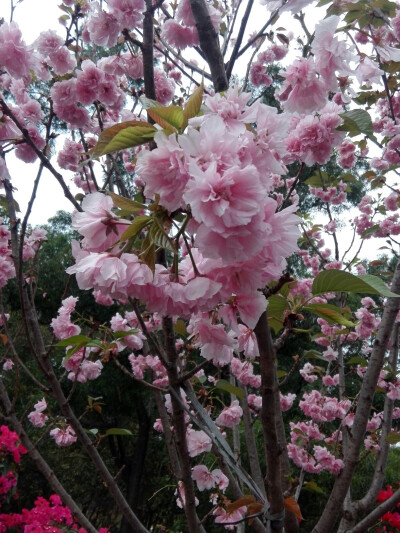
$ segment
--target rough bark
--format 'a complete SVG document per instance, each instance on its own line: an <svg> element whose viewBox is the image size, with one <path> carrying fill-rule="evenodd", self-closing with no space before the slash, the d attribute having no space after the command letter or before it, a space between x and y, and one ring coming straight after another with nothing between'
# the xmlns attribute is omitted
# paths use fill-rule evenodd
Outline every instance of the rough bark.
<svg viewBox="0 0 400 533"><path fill-rule="evenodd" d="M228 89L228 81L219 42L218 36L212 24L208 11L206 3L202 0L190 0L191 9L196 23L196 27L198 31L201 50L202 50L209 65L214 87L217 93Z"/></svg>
<svg viewBox="0 0 400 533"><path fill-rule="evenodd" d="M275 352L267 320L267 312L265 311L261 316L254 330L257 339L260 356L261 390L262 402L261 419L264 435L265 449L267 468L267 476L266 483L271 515L279 515L284 513L284 503L283 490L281 476L281 459L284 443L280 441L277 429L277 414L276 399L279 392L276 368ZM283 521L276 520L271 523L271 531L281 533L282 531Z"/></svg>

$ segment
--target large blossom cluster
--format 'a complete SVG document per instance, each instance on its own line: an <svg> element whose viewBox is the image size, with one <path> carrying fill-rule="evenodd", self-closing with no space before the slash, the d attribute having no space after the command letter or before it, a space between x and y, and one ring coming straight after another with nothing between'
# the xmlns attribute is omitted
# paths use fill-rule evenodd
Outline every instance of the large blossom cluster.
<svg viewBox="0 0 400 533"><path fill-rule="evenodd" d="M154 273L133 254L119 253L118 248L106 253L107 248L118 241L119 229L127 221L118 221L111 212L112 200L97 194L89 195L83 203L84 213L73 215L73 225L84 237L82 250L76 253L76 264L67 271L76 274L80 287L85 289L94 288L114 298L136 297L144 301L150 311L156 311L164 315L178 315L189 318L193 313L209 310L235 296L240 317L248 325L253 328L265 305L256 290L276 278L285 266L285 259L295 250L298 233L294 205L282 211L278 210L277 202L268 194L273 190L275 173L284 173L285 168L281 161L286 154L285 138L288 125L287 117L277 114L276 110L262 104L247 107L248 96L232 88L223 98L219 95L205 99L209 110L198 126L198 120L189 126L187 133L176 136L157 133L155 137L157 148L152 151L143 150L135 169L145 185L145 194L150 200L158 195L160 205L170 212L182 210L192 217L186 231L186 242L183 246L178 276L166 267L157 264ZM258 122L257 133L250 131L245 124Z"/></svg>

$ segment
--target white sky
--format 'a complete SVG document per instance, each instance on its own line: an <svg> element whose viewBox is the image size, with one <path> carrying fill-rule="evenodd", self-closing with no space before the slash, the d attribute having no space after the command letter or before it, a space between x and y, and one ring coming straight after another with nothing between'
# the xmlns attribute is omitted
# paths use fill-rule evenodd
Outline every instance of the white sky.
<svg viewBox="0 0 400 533"><path fill-rule="evenodd" d="M14 14L14 20L18 23L26 43L30 44L37 38L41 31L51 28L64 36L63 28L58 22L58 17L64 13L59 8L60 0L22 0L21 4L17 5ZM73 206L63 195L63 191L53 176L45 170L42 176L30 220L31 225L43 224L60 209L71 211ZM39 165L38 163L26 164L13 157L8 156L7 161L15 190L15 195L23 214L28 202ZM369 259L374 259L379 253L378 248L385 244L383 239L370 239L366 244L365 249L360 256ZM293 21L289 16L283 16L273 28L282 27L297 34L300 29L297 22L294 28ZM5 21L9 21L11 0L0 0L0 18L4 17ZM73 172L61 171L74 194L78 191L71 182ZM263 16L267 16L266 7L256 5L258 27ZM308 21L311 26L324 16L323 11L317 15L314 10ZM344 242L349 242L350 228L341 232L340 240L344 250ZM325 244L333 250L333 246L327 236ZM350 220L355 214L342 215ZM51 163L57 168L55 156Z"/></svg>
<svg viewBox="0 0 400 533"><path fill-rule="evenodd" d="M57 19L62 13L58 6L61 2L57 0L24 0L16 8L14 12L14 21L18 23L26 44L31 44L39 35L41 31L51 28L63 34L63 30ZM38 199L34 204L30 220L31 225L43 224L59 210L71 211L73 206L64 196L61 187L55 179L48 171L44 169L39 186L37 195ZM39 163L27 164L12 156L7 156L7 162L15 192L15 198L20 206L22 213L25 212L31 193L34 181L39 167ZM4 18L7 23L10 19L10 12L11 0L0 0L0 17ZM73 173L67 171L60 171L67 179L68 186ZM56 158L52 157L52 164L56 166ZM75 194L79 190L72 188Z"/></svg>

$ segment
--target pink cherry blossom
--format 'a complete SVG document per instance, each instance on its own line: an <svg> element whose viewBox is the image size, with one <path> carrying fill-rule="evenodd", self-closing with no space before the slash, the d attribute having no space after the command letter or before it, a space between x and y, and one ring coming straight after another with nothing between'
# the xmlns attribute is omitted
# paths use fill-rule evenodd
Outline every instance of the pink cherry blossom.
<svg viewBox="0 0 400 533"><path fill-rule="evenodd" d="M192 478L197 484L198 489L201 491L205 490L209 490L215 487L215 479L212 473L208 469L205 465L196 465L192 471Z"/></svg>
<svg viewBox="0 0 400 533"><path fill-rule="evenodd" d="M217 425L228 427L234 427L239 424L241 418L243 414L243 411L239 404L238 400L234 400L229 407L224 408L220 414L215 421Z"/></svg>
<svg viewBox="0 0 400 533"><path fill-rule="evenodd" d="M0 28L0 65L7 69L8 73L13 77L17 79L22 78L30 78L30 70L32 67L32 51L27 47L22 39L22 34L16 23L12 22L9 24L4 21Z"/></svg>
<svg viewBox="0 0 400 533"><path fill-rule="evenodd" d="M168 44L181 50L185 49L185 48L194 46L199 44L198 35L197 29L193 26L185 26L172 19L169 19L164 22L161 32L161 37L166 40Z"/></svg>
<svg viewBox="0 0 400 533"><path fill-rule="evenodd" d="M90 251L98 252L105 251L117 241L122 233L127 227L126 223L119 223L119 219L112 213L113 201L110 197L101 193L96 192L86 196L82 203L83 212L74 212L72 216L72 227L78 231L84 238L82 242L83 247Z"/></svg>
<svg viewBox="0 0 400 533"><path fill-rule="evenodd" d="M198 431L188 428L187 433L187 443L189 455L192 457L195 457L203 453L210 451L212 446L212 442L210 438L202 430Z"/></svg>
<svg viewBox="0 0 400 533"><path fill-rule="evenodd" d="M301 59L296 61L288 67L287 71L282 71L281 74L285 79L281 89L277 95L285 110L290 112L309 113L320 109L327 103L327 89L324 83L317 77L315 65L310 57L309 59Z"/></svg>
<svg viewBox="0 0 400 533"><path fill-rule="evenodd" d="M66 447L71 445L76 442L77 438L74 431L71 426L68 425L63 428L56 428L50 431L50 435L55 441L58 446L62 447Z"/></svg>

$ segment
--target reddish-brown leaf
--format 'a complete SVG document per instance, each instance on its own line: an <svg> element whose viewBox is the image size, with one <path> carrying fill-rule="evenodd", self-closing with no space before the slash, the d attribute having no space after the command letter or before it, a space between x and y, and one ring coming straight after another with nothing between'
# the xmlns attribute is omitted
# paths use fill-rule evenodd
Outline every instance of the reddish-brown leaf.
<svg viewBox="0 0 400 533"><path fill-rule="evenodd" d="M240 508L240 507L247 506L256 502L255 497L252 495L247 495L242 497L237 500L226 505L226 512L231 513Z"/></svg>
<svg viewBox="0 0 400 533"><path fill-rule="evenodd" d="M298 519L303 520L303 519L299 505L293 497L289 497L285 499L285 509L295 514Z"/></svg>

